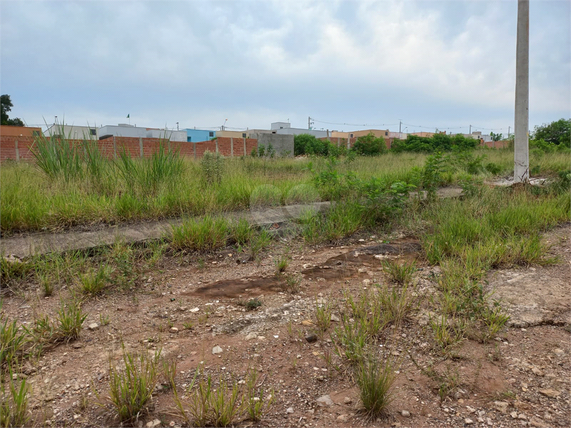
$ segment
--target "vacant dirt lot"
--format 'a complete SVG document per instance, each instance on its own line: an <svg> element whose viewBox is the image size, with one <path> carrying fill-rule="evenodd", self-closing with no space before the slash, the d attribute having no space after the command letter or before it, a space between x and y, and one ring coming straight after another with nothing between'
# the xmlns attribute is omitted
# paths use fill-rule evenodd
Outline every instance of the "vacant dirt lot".
<svg viewBox="0 0 571 428"><path fill-rule="evenodd" d="M447 358L436 349L430 326L430 304L439 270L425 263L419 242L405 236L357 236L338 245L307 249L284 237L259 264L230 248L202 258L197 255L167 257L140 278L131 292L111 292L84 302L83 309L89 314L80 339L48 351L42 358L27 362L18 377L27 377L32 386L31 405L37 425L66 426L118 425L105 399L108 393L109 364L120 361L122 342L127 350L144 352L162 349L163 357L177 361L176 383L180 394L189 385L199 364L216 379L230 376L242 381L248 369L258 370L262 387L273 391L274 402L259 425L281 427L418 426L564 427L571 426L570 293L570 224L545 235L559 261L555 265L495 271L489 274L488 288L501 300L511 316L510 327L488 344L465 339ZM359 394L350 372L335 354L331 337L338 326L346 293L356 296L374 284L389 282L380 262L388 258L415 259L418 269L414 277L416 305L404 324L390 329L378 343L380 353L393 357L396 373L393 400L386 418L369 421L360 411ZM22 323L28 323L41 314L55 314L60 300L69 290L57 291L53 297L43 298L39 290L31 289L3 299L3 312ZM148 412L134 425L145 426L176 426L184 423L174 406L173 393L165 386L158 386ZM298 292L290 293L283 277L277 277L275 259L287 252L291 259L286 271L302 278ZM331 304L331 325L326 333L310 337L316 330L316 306ZM263 305L249 312L243 303L256 296ZM237 426L255 426L247 420L235 422Z"/></svg>

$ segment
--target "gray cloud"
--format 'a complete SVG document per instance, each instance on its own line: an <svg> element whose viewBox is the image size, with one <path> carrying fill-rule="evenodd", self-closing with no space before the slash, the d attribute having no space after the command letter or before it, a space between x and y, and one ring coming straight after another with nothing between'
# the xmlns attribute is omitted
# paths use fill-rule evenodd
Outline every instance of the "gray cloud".
<svg viewBox="0 0 571 428"><path fill-rule="evenodd" d="M517 6L515 1L243 1L176 1L154 2L92 1L77 2L5 1L1 4L2 93L9 93L14 103L13 114L35 124L64 114L69 122L106 124L122 121L129 112L139 125L160 126L177 122L186 127L219 126L228 117L228 127L268 127L271 121L290 119L295 126L305 126L309 114L324 121L371 124L404 122L428 126L453 127L478 123L493 130L513 126L513 103L515 82L515 35ZM570 116L571 67L570 30L571 5L565 1L531 1L530 117L532 125Z"/></svg>

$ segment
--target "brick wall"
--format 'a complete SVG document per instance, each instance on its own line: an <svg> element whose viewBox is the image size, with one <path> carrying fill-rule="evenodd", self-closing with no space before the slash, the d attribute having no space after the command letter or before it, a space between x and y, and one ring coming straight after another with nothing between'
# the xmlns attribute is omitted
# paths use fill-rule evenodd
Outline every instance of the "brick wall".
<svg viewBox="0 0 571 428"><path fill-rule="evenodd" d="M257 139L250 139L221 137L216 140L193 143L181 142L171 142L153 138L110 137L96 142L104 156L110 159L120 155L124 152L133 157L141 157L141 147L143 152L143 156L148 158L159 149L161 143L172 150L178 150L182 156L201 158L206 150L213 152L217 151L226 157L249 155L253 148L257 149ZM34 143L34 138L27 136L18 136L0 135L0 163L7 160L34 161L34 157L31 150ZM81 145L83 140L68 140L70 145ZM247 149L244 154L244 145Z"/></svg>

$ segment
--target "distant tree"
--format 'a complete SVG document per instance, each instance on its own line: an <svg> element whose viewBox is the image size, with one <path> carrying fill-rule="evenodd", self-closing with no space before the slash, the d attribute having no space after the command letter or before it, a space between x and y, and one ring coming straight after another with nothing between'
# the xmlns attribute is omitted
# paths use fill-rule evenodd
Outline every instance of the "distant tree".
<svg viewBox="0 0 571 428"><path fill-rule="evenodd" d="M536 126L534 130L533 137L534 140L543 140L548 143L570 147L571 143L571 119L566 120L562 118L549 124L544 124L541 126Z"/></svg>
<svg viewBox="0 0 571 428"><path fill-rule="evenodd" d="M8 113L13 106L9 95L5 94L0 96L0 100L1 104L0 108L1 118L1 125L22 126L25 126L22 120L18 118L12 119L9 118Z"/></svg>
<svg viewBox="0 0 571 428"><path fill-rule="evenodd" d="M490 135L492 139L492 141L497 142L497 141L501 141L503 137L503 134L501 133L495 134L497 133L491 132L490 131Z"/></svg>

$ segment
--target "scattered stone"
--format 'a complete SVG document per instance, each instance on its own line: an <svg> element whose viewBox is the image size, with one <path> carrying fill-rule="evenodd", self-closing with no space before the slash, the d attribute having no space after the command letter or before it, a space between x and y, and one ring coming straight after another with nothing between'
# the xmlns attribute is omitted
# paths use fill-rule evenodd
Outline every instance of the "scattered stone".
<svg viewBox="0 0 571 428"><path fill-rule="evenodd" d="M495 409L504 414L506 414L508 409L509 403L502 401L496 401L493 403Z"/></svg>
<svg viewBox="0 0 571 428"><path fill-rule="evenodd" d="M199 309L200 308L196 307L192 309L190 309L191 314L192 313L195 313L199 311Z"/></svg>
<svg viewBox="0 0 571 428"><path fill-rule="evenodd" d="M530 421L529 422L531 425L537 428L549 428L549 425L545 423L540 419L536 417L532 417Z"/></svg>
<svg viewBox="0 0 571 428"><path fill-rule="evenodd" d="M306 336L305 339L308 343L312 343L316 342L318 338L316 334L310 334Z"/></svg>
<svg viewBox="0 0 571 428"><path fill-rule="evenodd" d="M83 345L82 344L78 342L74 342L72 345L73 348L75 349L79 349L83 347Z"/></svg>
<svg viewBox="0 0 571 428"><path fill-rule="evenodd" d="M245 340L247 341L252 340L257 338L258 336L256 332L252 332L247 335L246 334Z"/></svg>
<svg viewBox="0 0 571 428"><path fill-rule="evenodd" d="M335 314L331 314L331 318L330 316L331 321L336 322L340 322L340 320Z"/></svg>
<svg viewBox="0 0 571 428"><path fill-rule="evenodd" d="M212 348L212 353L213 355L222 353L223 351L221 347L220 346L216 346Z"/></svg>
<svg viewBox="0 0 571 428"><path fill-rule="evenodd" d="M411 417L411 413L410 412L406 410L402 410L401 413L402 416L405 417Z"/></svg>
<svg viewBox="0 0 571 428"><path fill-rule="evenodd" d="M466 425L469 425L474 423L474 421L473 420L469 418L465 418L464 422L465 422Z"/></svg>
<svg viewBox="0 0 571 428"><path fill-rule="evenodd" d="M301 323L302 325L307 326L313 326L313 322L309 320L303 320Z"/></svg>
<svg viewBox="0 0 571 428"><path fill-rule="evenodd" d="M293 407L289 407L288 409L287 407L286 414L293 414L294 412L294 411Z"/></svg>
<svg viewBox="0 0 571 428"><path fill-rule="evenodd" d="M334 403L329 395L325 395L317 399L317 401L318 405L323 406L333 406L334 404Z"/></svg>
<svg viewBox="0 0 571 428"><path fill-rule="evenodd" d="M347 422L349 418L348 415L344 414L342 414L337 417L337 419L338 421L343 422Z"/></svg>
<svg viewBox="0 0 571 428"><path fill-rule="evenodd" d="M352 403L352 399L349 397L345 397L344 399L344 403L346 404L350 404Z"/></svg>
<svg viewBox="0 0 571 428"><path fill-rule="evenodd" d="M538 368L534 366L531 369L534 374L538 376L544 376L543 370L542 372L539 368Z"/></svg>
<svg viewBox="0 0 571 428"><path fill-rule="evenodd" d="M91 323L88 325L88 329L91 330L95 330L99 328L99 325L96 323Z"/></svg>
<svg viewBox="0 0 571 428"><path fill-rule="evenodd" d="M156 420L151 421L146 424L146 427L151 428L153 428L161 425L161 421L158 419L154 419Z"/></svg>
<svg viewBox="0 0 571 428"><path fill-rule="evenodd" d="M564 351L561 349L557 348L552 351L555 355L559 356L563 356L564 355Z"/></svg>
<svg viewBox="0 0 571 428"><path fill-rule="evenodd" d="M546 389L543 389L539 390L540 393L550 398L557 398L560 394L560 392L550 388Z"/></svg>

